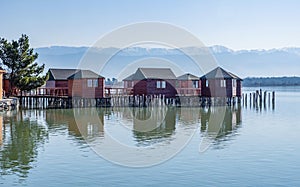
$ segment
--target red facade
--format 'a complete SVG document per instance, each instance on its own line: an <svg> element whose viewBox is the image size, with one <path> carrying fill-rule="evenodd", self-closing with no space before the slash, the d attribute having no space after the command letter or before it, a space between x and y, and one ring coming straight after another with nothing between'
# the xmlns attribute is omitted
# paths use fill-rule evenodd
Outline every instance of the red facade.
<svg viewBox="0 0 300 187"><path fill-rule="evenodd" d="M173 97L174 97L177 95L177 91L175 87L176 83L176 80L170 80L152 79L147 79L138 81L134 84L133 91L134 95L163 95L168 98ZM160 86L157 85L159 84Z"/></svg>
<svg viewBox="0 0 300 187"><path fill-rule="evenodd" d="M68 82L68 96L71 97L94 98L103 98L104 96L104 78L92 79L87 78L83 78L81 79L69 79ZM97 84L95 86L93 82L93 80L94 81L97 80ZM88 81L92 81L92 85L89 85Z"/></svg>
<svg viewBox="0 0 300 187"><path fill-rule="evenodd" d="M178 94L182 95L193 96L197 96L201 94L201 84L200 80L178 80L176 84L176 87Z"/></svg>
<svg viewBox="0 0 300 187"><path fill-rule="evenodd" d="M48 73L49 75L49 79L46 84L46 90L47 94L54 95L74 97L91 98L104 98L104 77L101 76L92 71L88 70L66 69L49 69Z"/></svg>
<svg viewBox="0 0 300 187"><path fill-rule="evenodd" d="M202 79L201 82L201 96L206 97L241 97L241 80L237 79ZM236 83L232 83L235 81L236 81ZM223 83L220 82L224 81L223 82Z"/></svg>
<svg viewBox="0 0 300 187"><path fill-rule="evenodd" d="M211 71L200 78L201 82L201 96L206 97L225 97L229 98L236 97L241 97L241 83L242 79L235 75L227 71L220 67L217 67Z"/></svg>

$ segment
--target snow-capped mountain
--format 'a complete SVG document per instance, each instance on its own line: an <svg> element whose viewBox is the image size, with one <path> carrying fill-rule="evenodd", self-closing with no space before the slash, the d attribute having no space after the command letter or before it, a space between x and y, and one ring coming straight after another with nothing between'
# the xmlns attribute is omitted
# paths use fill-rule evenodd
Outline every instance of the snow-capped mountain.
<svg viewBox="0 0 300 187"><path fill-rule="evenodd" d="M217 45L206 48L189 47L182 49L158 48L150 48L136 47L126 48L121 50L116 48L99 48L77 47L54 46L41 48L37 48L36 50L39 54L38 62L46 64L46 68L54 67L59 68L76 68L81 59L87 51L95 55L95 57L103 55L110 55L115 54L113 61L115 66L114 70L111 72L112 76L120 71L119 66L121 68L128 64L141 58L156 57L177 63L179 67L186 68L183 70L193 72L193 68L188 65L189 58L182 51L188 52L188 54L199 55L209 52L213 55L219 65L232 72L242 77L269 76L300 76L300 48L292 47L264 50L259 49L249 50L241 50L235 51L226 47Z"/></svg>

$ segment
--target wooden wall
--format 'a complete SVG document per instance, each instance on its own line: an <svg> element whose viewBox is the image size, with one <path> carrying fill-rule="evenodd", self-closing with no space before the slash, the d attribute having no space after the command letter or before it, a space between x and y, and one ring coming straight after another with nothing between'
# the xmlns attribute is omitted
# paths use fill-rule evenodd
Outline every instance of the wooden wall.
<svg viewBox="0 0 300 187"><path fill-rule="evenodd" d="M206 87L206 79L202 79L201 82L201 96L206 97L231 97L235 96L233 94L232 79L226 79L226 87L221 87L221 80L223 79L209 79L209 87ZM236 96L240 96L241 94L241 89L240 82L241 81L237 80L237 85L235 88L237 89Z"/></svg>
<svg viewBox="0 0 300 187"><path fill-rule="evenodd" d="M142 80L135 83L134 88L134 95L164 95L169 98L171 97L175 97L177 93L175 86L176 84L176 80L168 80L152 79L148 79L146 80ZM158 81L166 81L166 88L157 88L156 86L156 82Z"/></svg>
<svg viewBox="0 0 300 187"><path fill-rule="evenodd" d="M68 95L69 97L73 97L92 98L103 98L104 96L104 78L99 78L98 81L98 86L96 87L88 87L87 84L87 80L89 79L74 79L68 80Z"/></svg>
<svg viewBox="0 0 300 187"><path fill-rule="evenodd" d="M62 87L67 88L68 86L68 80L56 80L55 83L55 87Z"/></svg>

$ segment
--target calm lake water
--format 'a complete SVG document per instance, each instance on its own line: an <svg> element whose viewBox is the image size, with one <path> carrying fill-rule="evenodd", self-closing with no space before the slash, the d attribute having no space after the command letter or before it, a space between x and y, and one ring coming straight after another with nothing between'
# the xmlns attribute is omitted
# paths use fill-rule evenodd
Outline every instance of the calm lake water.
<svg viewBox="0 0 300 187"><path fill-rule="evenodd" d="M180 108L136 109L128 108L102 109L50 110L32 110L5 112L0 113L0 125L2 130L0 136L0 186L185 186L300 186L300 180L300 87L273 87L262 89L276 91L276 104L274 109L270 106L259 108L248 106L204 109L200 108ZM244 92L253 91L257 88L244 88ZM114 143L119 143L117 147Z"/></svg>

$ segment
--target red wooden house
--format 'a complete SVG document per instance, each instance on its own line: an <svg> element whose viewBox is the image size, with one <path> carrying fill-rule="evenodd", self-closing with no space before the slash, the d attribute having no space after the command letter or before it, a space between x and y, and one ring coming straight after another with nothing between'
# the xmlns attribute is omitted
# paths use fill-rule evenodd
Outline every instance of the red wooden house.
<svg viewBox="0 0 300 187"><path fill-rule="evenodd" d="M182 96L196 96L200 95L201 86L200 82L200 78L192 74L188 73L187 73L178 77L177 76L177 81L176 86L178 94Z"/></svg>
<svg viewBox="0 0 300 187"><path fill-rule="evenodd" d="M72 75L68 77L68 96L71 97L92 98L103 98L104 96L104 84L105 78L92 71L88 70L78 70Z"/></svg>
<svg viewBox="0 0 300 187"><path fill-rule="evenodd" d="M227 71L226 71L220 67L218 67L206 74L200 78L201 82L201 96L206 97L225 97L229 98L236 97L241 97L241 83L242 79L235 75Z"/></svg>
<svg viewBox="0 0 300 187"><path fill-rule="evenodd" d="M46 95L65 96L73 97L92 98L103 98L104 90L104 77L101 76L89 70L66 69L49 69L48 73L50 77L46 83L45 92Z"/></svg>
<svg viewBox="0 0 300 187"><path fill-rule="evenodd" d="M75 69L54 69L50 68L48 71L49 78L46 83L46 89L45 94L48 95L52 95L67 96L68 94L68 77L72 75L77 71L79 70Z"/></svg>
<svg viewBox="0 0 300 187"><path fill-rule="evenodd" d="M135 95L166 95L164 96L168 98L172 97L175 97L177 93L175 86L176 86L176 77L170 68L138 68L135 73L124 79L124 88L132 88L134 96Z"/></svg>
<svg viewBox="0 0 300 187"><path fill-rule="evenodd" d="M75 69L55 69L51 68L48 70L49 78L46 83L46 87L49 88L56 88L61 87L68 88L68 77L72 75L77 71L79 70Z"/></svg>

